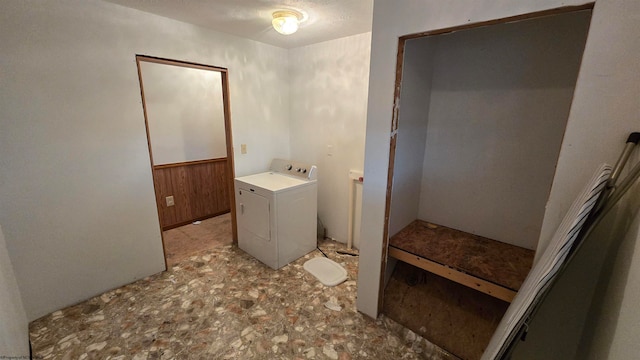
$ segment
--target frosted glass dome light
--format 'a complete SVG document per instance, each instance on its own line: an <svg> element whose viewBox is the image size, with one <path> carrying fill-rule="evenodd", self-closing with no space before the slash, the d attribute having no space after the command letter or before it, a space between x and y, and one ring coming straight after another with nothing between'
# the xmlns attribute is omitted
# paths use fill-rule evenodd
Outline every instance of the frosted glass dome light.
<svg viewBox="0 0 640 360"><path fill-rule="evenodd" d="M273 13L273 17L272 24L275 30L280 33L284 35L289 35L295 33L298 29L300 21L302 17L299 13L289 10L281 10Z"/></svg>

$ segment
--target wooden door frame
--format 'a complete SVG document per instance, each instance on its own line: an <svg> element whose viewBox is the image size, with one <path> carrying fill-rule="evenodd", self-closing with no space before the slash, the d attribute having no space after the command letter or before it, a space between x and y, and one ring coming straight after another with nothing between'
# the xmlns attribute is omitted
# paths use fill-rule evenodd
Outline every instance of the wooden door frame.
<svg viewBox="0 0 640 360"><path fill-rule="evenodd" d="M225 133L227 157L227 175L231 217L232 235L233 243L237 246L237 223L235 207L235 197L234 184L235 172L231 120L230 100L228 74L228 69L226 68L190 62L169 59L143 55L136 55L136 63L142 101L150 163L152 174L154 169L153 155L149 130L148 114L147 109L144 92L144 88L140 63L145 62L175 66L219 72L221 76ZM165 269L167 269L166 250L159 209L160 205L156 199L157 210L163 250L165 261ZM154 177L153 181L154 187L154 195L157 184Z"/></svg>
<svg viewBox="0 0 640 360"><path fill-rule="evenodd" d="M466 30L476 28L513 22L533 19L585 10L593 10L595 2L591 2L586 4L573 6L568 6L551 9L491 20L467 24L445 28L410 34L399 37L398 44L396 68L396 77L394 85L394 97L391 124L390 139L390 146L384 219L382 249L377 310L378 314L382 313L384 295L386 267L387 267L389 235L389 225L394 168L399 116L399 111L401 90L404 59L404 51L407 40L450 33L456 31Z"/></svg>

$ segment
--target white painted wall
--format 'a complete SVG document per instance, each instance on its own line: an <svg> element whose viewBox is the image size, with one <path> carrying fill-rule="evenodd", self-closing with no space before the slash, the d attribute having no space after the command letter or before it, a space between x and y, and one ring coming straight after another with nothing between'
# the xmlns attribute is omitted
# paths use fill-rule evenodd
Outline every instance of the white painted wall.
<svg viewBox="0 0 640 360"><path fill-rule="evenodd" d="M637 357L640 340L640 333L637 326L640 321L640 310L637 305L640 294L640 247L637 243L640 233L640 187L636 186L631 195L636 198L630 201L631 205L627 210L629 217L627 217L628 232L615 239L609 250L607 259L597 288L595 298L591 305L591 312L585 327L585 332L578 350L578 358L587 359L631 359ZM635 219L631 220L635 213Z"/></svg>
<svg viewBox="0 0 640 360"><path fill-rule="evenodd" d="M612 284L625 284L621 287L609 287L601 289L609 295L607 299L618 299L618 306L611 306L607 303L602 304L603 314L597 318L599 325L609 325L607 326L595 326L596 329L601 330L593 340L596 342L588 356L591 360L602 359L599 352L608 348L608 352L604 358L613 359L631 359L638 356L640 340L640 333L637 326L640 321L640 310L637 305L640 298L640 248L636 242L640 237L640 215L637 215L629 231L624 239L624 243L632 245L632 251L628 254L621 252L616 253L616 260L627 259L631 262L616 262L620 267L615 268L608 279ZM605 333L603 329L610 329L614 328L613 334ZM611 335L611 342L598 343L602 339L608 340ZM636 203L636 209L640 204Z"/></svg>
<svg viewBox="0 0 640 360"><path fill-rule="evenodd" d="M343 243L347 241L348 214L349 170L362 170L364 159L365 126L370 47L370 32L289 50L290 81L291 155L293 159L318 165L318 214L327 229L327 235Z"/></svg>
<svg viewBox="0 0 640 360"><path fill-rule="evenodd" d="M640 334L636 329L640 316L636 305L640 295L637 290L638 251L637 242L640 235L638 224L640 207L640 185L636 185L626 197L624 202L611 213L584 244L567 269L560 277L530 324L526 341L519 344L514 355L514 359L595 359L628 359L637 357L629 354L637 354L640 349ZM631 163L636 163L640 157L639 152Z"/></svg>
<svg viewBox="0 0 640 360"><path fill-rule="evenodd" d="M640 69L640 39L634 29L640 28L640 3L633 0L597 0L557 168L542 227L538 250L543 250L566 210L589 176L600 163L615 161L629 132L636 131L639 125ZM412 6L400 7L395 1L377 0L374 7L365 161L365 176L367 180L364 185L362 231L357 306L359 310L370 316L377 316L380 264L388 156L389 126L391 118L397 37L402 35L569 5L582 5L585 1L569 1L551 0L522 2L462 0L444 3L433 0L413 1ZM541 324L540 329L546 336L543 342L530 342L536 349L546 349L552 358L565 359L576 353L593 293L593 289L581 292L579 302L551 305L557 312L544 318L558 320L554 323ZM629 317L611 327L617 328L610 355L637 354L640 349L639 343L629 336L622 334L629 324L640 321L638 311L625 307L619 315ZM575 270L581 277L567 279L566 292L575 292L578 286L585 287L596 282L601 267L587 260L603 258L598 248L586 252L585 261ZM625 280L625 271L611 273L610 278L625 284L612 293L612 297L630 296L624 300L628 305L640 301L633 285ZM635 243L639 238L632 226L626 235ZM633 256L629 271L640 271ZM608 316L619 318L615 308L604 312ZM566 293L556 297L558 302L564 301ZM600 238L594 237L593 244L602 239L602 233ZM556 351L560 345L568 350Z"/></svg>
<svg viewBox="0 0 640 360"><path fill-rule="evenodd" d="M0 2L0 67L2 74L0 86L0 219L28 319L32 320L58 309L164 269L160 232L154 196L135 58L137 53L229 68L230 100L235 145L247 144L247 155L236 154L236 176L266 170L272 157L289 157L289 117L289 94L286 50L189 25L105 2L64 0L52 1L7 0Z"/></svg>
<svg viewBox="0 0 640 360"><path fill-rule="evenodd" d="M577 12L456 32L435 37L433 77L430 100L420 199L419 218L428 221L518 246L535 250L568 116L590 20L590 11Z"/></svg>
<svg viewBox="0 0 640 360"><path fill-rule="evenodd" d="M9 257L4 236L0 226L0 325L0 357L9 358L28 358L29 354L28 322L16 280L11 259Z"/></svg>
<svg viewBox="0 0 640 360"><path fill-rule="evenodd" d="M151 145L154 165L158 165L208 159L227 157L221 72L216 71L140 61L141 76L143 84Z"/></svg>
<svg viewBox="0 0 640 360"><path fill-rule="evenodd" d="M635 246L640 238L637 229L638 186L633 193L623 201L617 212L611 216L585 246L550 295L551 300L539 312L539 320L533 324L531 334L539 346L523 343L522 350L530 358L575 359L601 359L600 355L609 354L603 358L616 359L628 359L624 354L632 354L634 359L640 351L637 331L627 333L631 325L640 323L640 313L630 305L640 302L640 297L636 289L636 275L640 270ZM584 184L584 179L602 162L615 162L629 133L640 129L640 38L636 35L640 24L640 2L631 0L619 1L597 0L564 140L542 230L539 249L546 247L547 234L552 233L571 200ZM640 157L636 154L633 160L638 161Z"/></svg>

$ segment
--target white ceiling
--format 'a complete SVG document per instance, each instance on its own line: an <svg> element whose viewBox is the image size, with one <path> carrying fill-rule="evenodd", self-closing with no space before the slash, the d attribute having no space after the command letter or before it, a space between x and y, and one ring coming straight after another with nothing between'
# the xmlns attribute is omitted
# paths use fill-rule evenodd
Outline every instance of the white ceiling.
<svg viewBox="0 0 640 360"><path fill-rule="evenodd" d="M150 13L234 35L285 48L293 48L371 31L372 23L373 0L179 0L105 0L110 2ZM308 19L300 25L298 32L291 35L280 35L271 26L272 12L284 9L292 9L304 12L308 15Z"/></svg>

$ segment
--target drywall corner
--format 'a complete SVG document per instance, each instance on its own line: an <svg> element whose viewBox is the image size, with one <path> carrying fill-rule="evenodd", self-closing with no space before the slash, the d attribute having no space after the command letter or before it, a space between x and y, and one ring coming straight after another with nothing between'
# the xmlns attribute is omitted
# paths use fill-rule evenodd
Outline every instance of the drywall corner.
<svg viewBox="0 0 640 360"><path fill-rule="evenodd" d="M9 256L1 226L0 227L0 295L0 320L0 358L28 358L29 352L28 322L14 273L12 263Z"/></svg>

